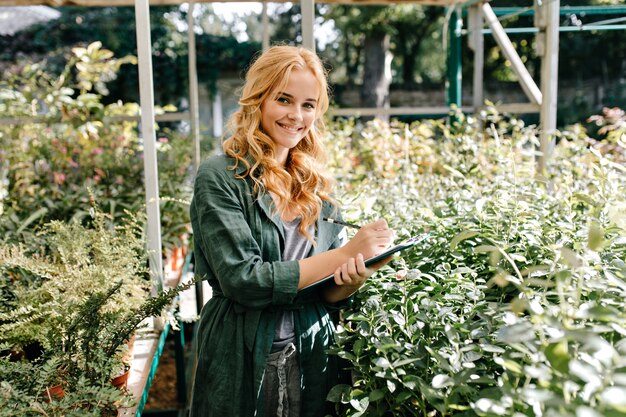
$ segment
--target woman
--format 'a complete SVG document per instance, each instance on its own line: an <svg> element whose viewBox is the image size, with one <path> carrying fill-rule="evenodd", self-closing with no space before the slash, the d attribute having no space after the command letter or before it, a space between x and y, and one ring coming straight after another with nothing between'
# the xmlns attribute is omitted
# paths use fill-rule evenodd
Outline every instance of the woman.
<svg viewBox="0 0 626 417"><path fill-rule="evenodd" d="M328 390L340 381L337 358L325 352L334 339L334 324L328 314L353 294L374 271L390 260L366 268L363 260L381 252L392 243L393 233L382 220L363 226L349 242L340 247L341 226L323 221L324 217L337 217L338 213L331 195L332 179L321 169L325 156L321 141L323 133L323 117L329 102L325 73L319 58L309 50L288 46L276 46L263 53L249 69L240 100L240 108L230 120L231 135L223 144L225 155L215 156L204 162L197 173L193 200L190 208L195 244L196 273L208 280L214 294L202 310L196 342L198 355L191 406L191 417L324 416L327 411L325 401ZM334 283L299 290L329 275L334 275Z"/></svg>

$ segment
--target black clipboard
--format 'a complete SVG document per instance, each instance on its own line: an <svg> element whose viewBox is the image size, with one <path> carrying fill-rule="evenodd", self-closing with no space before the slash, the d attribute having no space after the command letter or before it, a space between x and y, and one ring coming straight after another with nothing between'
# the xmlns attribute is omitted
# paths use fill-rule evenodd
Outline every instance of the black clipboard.
<svg viewBox="0 0 626 417"><path fill-rule="evenodd" d="M365 261L365 266L369 266L391 255L404 250L412 247L416 244L428 238L430 234L428 233L422 233L422 234L414 236L388 249L384 252L366 260ZM300 289L299 291L302 291L311 288L329 281L334 279L334 274L333 274L319 280Z"/></svg>

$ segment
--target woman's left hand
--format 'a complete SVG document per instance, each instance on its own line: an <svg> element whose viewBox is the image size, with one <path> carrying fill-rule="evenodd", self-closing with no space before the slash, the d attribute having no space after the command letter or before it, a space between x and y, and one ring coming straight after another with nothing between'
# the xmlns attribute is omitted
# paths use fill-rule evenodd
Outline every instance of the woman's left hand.
<svg viewBox="0 0 626 417"><path fill-rule="evenodd" d="M363 255L359 253L356 258L349 258L347 262L337 269L334 274L334 281L339 286L344 286L356 288L360 287L365 281L369 277L380 268L388 263L394 256L390 256L379 261L369 267L365 266Z"/></svg>

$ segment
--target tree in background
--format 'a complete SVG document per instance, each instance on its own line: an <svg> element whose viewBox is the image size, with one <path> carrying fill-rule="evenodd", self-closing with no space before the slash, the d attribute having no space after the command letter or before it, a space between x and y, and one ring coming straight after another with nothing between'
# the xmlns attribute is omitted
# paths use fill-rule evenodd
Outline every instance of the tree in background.
<svg viewBox="0 0 626 417"><path fill-rule="evenodd" d="M442 89L445 78L444 21L445 8L436 6L400 5L384 6L355 6L331 4L316 6L316 21L334 25L334 32L322 41L318 38L318 50L332 69L330 76L337 96L343 88L360 87L363 106L383 106L388 98L390 74L392 86L408 90L434 85ZM626 79L626 30L588 32L562 32L560 38L560 83L587 85L591 83L597 87L594 94L583 93L559 103L559 125L580 121L600 111L602 106L626 107L624 83ZM104 8L62 7L62 18L9 37L0 37L0 61L16 62L20 56L36 54L45 55L52 51L66 50L78 43L85 45L98 39L118 56L136 54L134 11L131 7ZM210 86L223 74L241 74L261 47L261 18L258 13L247 12L228 23L215 15L209 3L195 6L199 81ZM186 7L151 7L152 33L154 48L153 62L157 104L178 104L187 93ZM268 9L272 42L299 44L301 40L301 20L299 3L274 5ZM486 83L497 83L496 89L518 89L516 77L491 35L485 37L485 59L484 78ZM138 101L137 68L128 67L110 87L109 100ZM534 50L535 34L511 34L510 38L532 75L539 80L539 61ZM512 15L502 20L504 27L533 26L532 16ZM572 25L577 19L586 25L612 16L584 16L562 15L561 25ZM472 53L463 45L463 68L465 80L472 80ZM601 4L603 0L561 0L561 7ZM502 0L496 5L525 8L533 6L527 0ZM48 61L49 67L66 60L52 57ZM611 4L625 4L624 0L611 0Z"/></svg>
<svg viewBox="0 0 626 417"><path fill-rule="evenodd" d="M433 7L409 5L402 5L393 8L394 16L392 38L392 49L398 60L396 75L394 83L400 84L405 89L414 89L417 84L430 81L441 82L444 74L443 67L445 57L441 50L443 21L445 9L441 7Z"/></svg>
<svg viewBox="0 0 626 417"><path fill-rule="evenodd" d="M426 80L433 80L435 73L439 75L435 81L442 82L444 58L440 48L425 50L424 45L432 45L433 40L441 41L440 30L444 13L444 8L413 5L373 6L358 6L334 4L328 7L325 17L334 20L337 36L334 45L337 52L333 56L331 51L324 51L336 64L343 63L342 80L351 85L361 79L360 87L361 105L365 107L383 107L389 104L389 88L392 82L409 89ZM430 59L438 54L442 55L442 59Z"/></svg>

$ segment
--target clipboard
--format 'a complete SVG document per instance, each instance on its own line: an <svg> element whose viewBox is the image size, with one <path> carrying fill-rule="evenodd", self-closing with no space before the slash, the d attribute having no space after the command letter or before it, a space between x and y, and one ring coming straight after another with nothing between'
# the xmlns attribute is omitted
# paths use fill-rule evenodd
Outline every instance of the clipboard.
<svg viewBox="0 0 626 417"><path fill-rule="evenodd" d="M369 266L391 255L396 253L407 249L412 247L416 244L428 238L430 234L428 233L423 233L412 237L388 249L384 252L364 261L365 266ZM329 281L334 279L334 274L332 274L320 280L306 286L300 289L299 292L311 288Z"/></svg>

